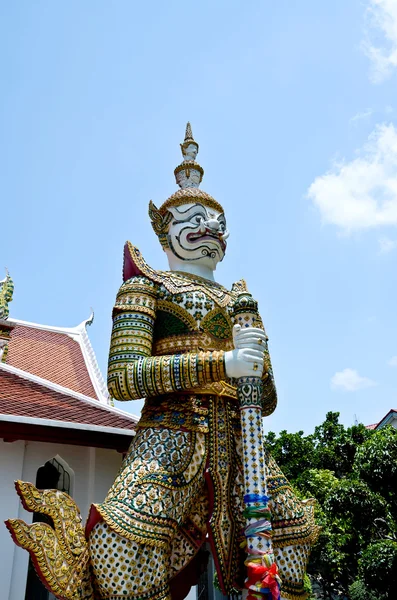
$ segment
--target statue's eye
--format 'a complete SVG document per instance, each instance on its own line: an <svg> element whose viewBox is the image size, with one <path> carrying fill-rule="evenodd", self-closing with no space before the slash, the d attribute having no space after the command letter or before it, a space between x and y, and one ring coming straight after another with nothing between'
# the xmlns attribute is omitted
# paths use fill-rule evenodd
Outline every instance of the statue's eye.
<svg viewBox="0 0 397 600"><path fill-rule="evenodd" d="M203 220L203 217L199 215L198 214L195 218L194 216L193 222L198 223L196 224L200 224Z"/></svg>

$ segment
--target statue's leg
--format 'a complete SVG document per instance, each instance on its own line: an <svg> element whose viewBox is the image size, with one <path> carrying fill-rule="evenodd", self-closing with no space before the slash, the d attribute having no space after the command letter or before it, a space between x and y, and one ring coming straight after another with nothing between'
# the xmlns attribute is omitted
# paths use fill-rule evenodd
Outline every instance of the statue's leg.
<svg viewBox="0 0 397 600"><path fill-rule="evenodd" d="M314 517L314 507L315 501L311 499L302 501L297 497L288 481L271 455L266 452L267 481L270 498L269 504L272 514L273 536L273 542L275 558L279 568L282 581L281 596L286 599L293 598L305 597L304 586L304 577L309 559L311 548L317 540L321 528L316 525Z"/></svg>
<svg viewBox="0 0 397 600"><path fill-rule="evenodd" d="M204 483L193 503L188 516L182 525L178 530L172 542L171 555L169 570L170 579L173 578L183 571L187 565L191 562L204 543L207 533L207 525L209 513L209 505L207 488Z"/></svg>
<svg viewBox="0 0 397 600"><path fill-rule="evenodd" d="M110 600L122 597L126 600L139 600L156 598L156 600L170 600L169 587L166 575L168 571L169 558L170 552L168 548L158 548L137 543L122 537L111 529L103 520L94 526L90 536L90 552L96 584L102 599Z"/></svg>
<svg viewBox="0 0 397 600"><path fill-rule="evenodd" d="M172 545L179 529L185 522L203 487L204 475L207 453L206 435L198 432L184 432L165 429L148 428L139 430L119 473L104 503L94 507L103 520L94 526L90 535L91 561L94 574L101 596L109 600L119 596L131 599L168 597L168 583L170 578ZM120 591L121 580L126 587Z"/></svg>

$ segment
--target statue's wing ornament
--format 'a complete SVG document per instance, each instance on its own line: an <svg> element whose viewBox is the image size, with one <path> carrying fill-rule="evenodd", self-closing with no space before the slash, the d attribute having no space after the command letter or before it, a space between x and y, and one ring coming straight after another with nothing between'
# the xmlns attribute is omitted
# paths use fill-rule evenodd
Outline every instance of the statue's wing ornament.
<svg viewBox="0 0 397 600"><path fill-rule="evenodd" d="M38 490L33 484L20 481L15 481L15 487L25 509L46 516L49 522L38 522L28 525L21 519L9 519L5 523L15 543L29 552L36 571L44 586L59 600L79 600L83 597L87 600L94 600L89 573L89 549L85 536L79 509L71 497L66 493L56 490Z"/></svg>

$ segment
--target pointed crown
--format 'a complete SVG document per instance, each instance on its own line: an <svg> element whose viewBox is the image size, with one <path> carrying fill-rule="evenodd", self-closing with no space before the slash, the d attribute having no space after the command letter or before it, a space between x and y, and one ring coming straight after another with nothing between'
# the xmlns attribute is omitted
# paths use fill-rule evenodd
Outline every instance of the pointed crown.
<svg viewBox="0 0 397 600"><path fill-rule="evenodd" d="M168 209L190 203L201 203L219 212L224 213L223 207L211 196L205 192L199 189L204 173L203 168L195 160L199 149L199 145L194 139L190 123L188 122L186 128L185 137L184 141L180 144L183 160L174 170L175 179L180 189L171 196L158 209L151 200L149 206L149 215L151 219L153 229L158 236L163 247L168 247L167 237L167 233L172 216Z"/></svg>

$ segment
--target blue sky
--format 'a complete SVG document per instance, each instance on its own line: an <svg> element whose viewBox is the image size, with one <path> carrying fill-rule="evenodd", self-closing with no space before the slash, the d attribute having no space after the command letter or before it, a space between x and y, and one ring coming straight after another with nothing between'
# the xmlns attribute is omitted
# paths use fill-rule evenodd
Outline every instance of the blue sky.
<svg viewBox="0 0 397 600"><path fill-rule="evenodd" d="M95 308L95 321L89 333L103 372L106 368L112 306L121 278L123 244L126 238L139 247L153 268L166 268L166 259L150 226L146 208L150 199L159 204L176 190L172 171L180 161L179 146L187 119L191 121L205 175L201 187L223 203L231 232L227 255L217 272L217 279L226 286L243 276L260 305L269 338L279 396L279 408L266 422L266 429L310 432L329 410L340 411L343 424L378 422L390 408L397 408L397 322L396 317L397 189L397 8L395 0L228 1L192 3L177 1L147 3L94 0L61 2L20 0L0 3L0 177L1 211L0 263L8 267L16 284L11 316L50 325L73 326L89 316L90 306ZM123 403L122 408L137 413L140 403Z"/></svg>

